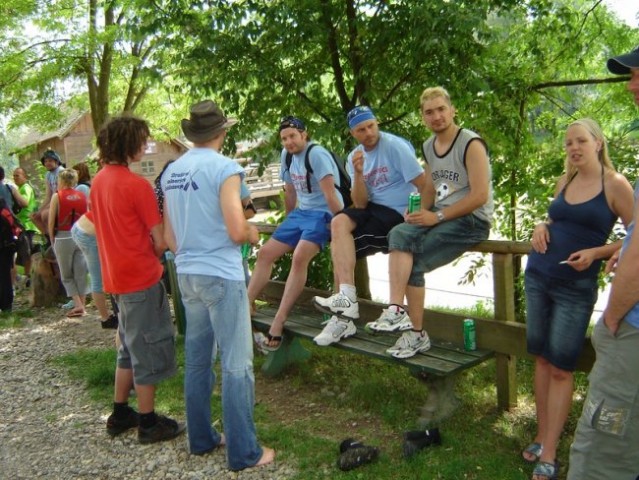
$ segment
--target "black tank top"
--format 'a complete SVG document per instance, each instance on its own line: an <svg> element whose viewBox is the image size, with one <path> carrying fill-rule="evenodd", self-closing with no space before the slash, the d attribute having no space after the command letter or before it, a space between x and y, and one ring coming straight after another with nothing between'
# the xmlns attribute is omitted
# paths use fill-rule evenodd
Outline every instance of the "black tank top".
<svg viewBox="0 0 639 480"><path fill-rule="evenodd" d="M549 226L550 240L546 253L542 255L532 250L528 259L527 268L540 274L562 279L576 279L589 278L596 279L601 265L601 260L594 261L588 269L578 272L568 265L558 263L565 260L573 253L580 250L601 246L605 244L618 217L610 208L606 199L602 167L602 188L600 193L587 201L576 204L570 204L565 199L565 190L575 176L573 176L560 193L551 203L548 210L549 217L552 221Z"/></svg>

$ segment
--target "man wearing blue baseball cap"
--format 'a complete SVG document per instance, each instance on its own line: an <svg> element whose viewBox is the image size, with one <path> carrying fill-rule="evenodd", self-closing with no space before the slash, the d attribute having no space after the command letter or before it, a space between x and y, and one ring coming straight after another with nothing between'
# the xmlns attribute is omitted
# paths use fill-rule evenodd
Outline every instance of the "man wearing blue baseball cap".
<svg viewBox="0 0 639 480"><path fill-rule="evenodd" d="M616 268L608 303L601 318L594 327L592 340L596 353L596 361L589 376L589 389L571 448L568 480L636 480L639 476L639 280L638 272L639 258L639 235L635 235L634 229L639 221L639 209L636 205L634 220L628 229L621 251L612 256L606 267L608 273ZM635 104L639 106L639 47L629 53L608 59L607 66L610 72L620 75L631 75L627 87L633 96ZM639 181L635 187L635 203L639 195Z"/></svg>
<svg viewBox="0 0 639 480"><path fill-rule="evenodd" d="M331 250L333 267L339 291L328 298L314 297L315 308L332 315L324 330L313 340L319 345L328 345L355 333L354 321L360 317L354 278L355 260L380 252L388 253L387 235L393 227L403 222L410 193L420 192L424 198L429 196L425 190L427 184L424 170L417 161L414 149L408 140L379 130L377 118L369 106L357 106L348 113L347 119L351 134L360 144L348 155L347 169L352 179L352 194L353 206L345 209L333 218L331 225Z"/></svg>

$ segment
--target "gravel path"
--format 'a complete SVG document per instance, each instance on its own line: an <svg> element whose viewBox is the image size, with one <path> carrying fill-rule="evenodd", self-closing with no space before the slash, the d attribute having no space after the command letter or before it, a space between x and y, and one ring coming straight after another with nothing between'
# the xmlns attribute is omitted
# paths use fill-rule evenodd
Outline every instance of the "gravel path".
<svg viewBox="0 0 639 480"><path fill-rule="evenodd" d="M106 418L110 412L93 403L82 385L70 379L62 368L52 363L51 359L81 348L107 348L113 344L113 331L100 329L95 314L79 319L68 319L57 309L34 309L35 319L25 319L23 328L0 330L0 479L30 479L37 478L60 479L228 479L261 480L290 478L295 471L278 460L274 465L237 472L227 471L224 451L220 449L203 457L189 455L185 437L153 445L139 445L135 430L112 439L105 433Z"/></svg>

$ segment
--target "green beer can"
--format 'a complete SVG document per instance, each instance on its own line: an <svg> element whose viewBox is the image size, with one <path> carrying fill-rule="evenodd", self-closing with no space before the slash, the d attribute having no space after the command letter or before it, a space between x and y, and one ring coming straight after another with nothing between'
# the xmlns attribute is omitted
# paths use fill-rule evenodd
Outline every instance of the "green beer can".
<svg viewBox="0 0 639 480"><path fill-rule="evenodd" d="M467 351L473 351L477 349L476 340L475 324L473 319L464 319L463 324L463 329L464 349Z"/></svg>
<svg viewBox="0 0 639 480"><path fill-rule="evenodd" d="M421 196L419 192L413 192L409 194L408 205L408 213L413 213L418 212L421 208Z"/></svg>

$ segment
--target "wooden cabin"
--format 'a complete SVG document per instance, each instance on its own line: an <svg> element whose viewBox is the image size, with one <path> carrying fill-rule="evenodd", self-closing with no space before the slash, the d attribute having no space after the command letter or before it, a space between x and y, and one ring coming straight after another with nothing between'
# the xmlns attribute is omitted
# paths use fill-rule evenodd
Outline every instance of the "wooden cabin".
<svg viewBox="0 0 639 480"><path fill-rule="evenodd" d="M25 169L33 183L41 183L43 174L38 168L42 154L50 148L56 151L68 167L95 157L96 153L93 126L90 111L72 113L63 121L57 129L42 133L35 130L30 131L18 142L15 152L18 157L20 166ZM141 175L152 183L167 161L176 159L191 147L179 139L161 140L150 138L145 155L140 162L132 165L131 170Z"/></svg>

